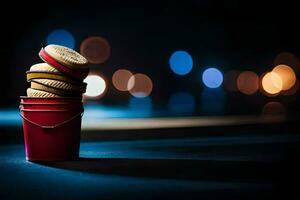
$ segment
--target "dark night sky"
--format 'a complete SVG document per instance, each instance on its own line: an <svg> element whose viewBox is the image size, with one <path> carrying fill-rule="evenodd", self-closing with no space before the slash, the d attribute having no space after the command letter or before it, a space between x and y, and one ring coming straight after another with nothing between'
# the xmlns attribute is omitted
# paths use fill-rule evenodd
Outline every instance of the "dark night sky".
<svg viewBox="0 0 300 200"><path fill-rule="evenodd" d="M154 80L153 100L157 102L163 102L174 91L184 88L191 92L197 93L203 86L198 83L198 78L203 66L212 65L219 66L225 72L231 69L245 70L250 69L259 74L272 68L273 60L277 54L283 51L291 52L299 57L300 53L300 32L298 28L298 7L291 1L279 1L281 3L257 1L239 1L235 0L217 1L186 0L182 1L84 1L61 2L47 1L39 2L34 9L31 3L24 3L8 2L9 6L1 10L9 9L10 16L1 12L2 25L1 36L2 41L1 56L1 86L2 96L0 105L17 105L19 96L24 94L28 85L25 80L25 72L33 64L40 61L37 55L39 49L45 45L45 39L48 33L57 28L64 28L73 33L76 39L76 50L84 38L93 35L101 35L109 41L112 47L112 55L109 61L99 66L90 66L95 70L99 70L108 77L121 66L130 66L131 70L149 74ZM168 66L168 59L171 53L180 48L188 51L193 55L195 66L193 72L186 77L176 77L171 75ZM113 88L103 102L118 102ZM264 97L259 96L253 101L263 101ZM239 100L244 101L249 97L239 96ZM121 99L127 97L117 96Z"/></svg>

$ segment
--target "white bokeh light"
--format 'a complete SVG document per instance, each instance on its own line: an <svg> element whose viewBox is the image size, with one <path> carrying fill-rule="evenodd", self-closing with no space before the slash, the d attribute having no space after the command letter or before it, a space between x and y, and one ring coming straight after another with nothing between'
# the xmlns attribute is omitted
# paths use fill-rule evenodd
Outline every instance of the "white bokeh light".
<svg viewBox="0 0 300 200"><path fill-rule="evenodd" d="M97 97L103 94L106 89L106 85L105 81L101 76L97 75L89 75L85 78L84 82L88 84L87 85L86 91L84 95L88 97Z"/></svg>

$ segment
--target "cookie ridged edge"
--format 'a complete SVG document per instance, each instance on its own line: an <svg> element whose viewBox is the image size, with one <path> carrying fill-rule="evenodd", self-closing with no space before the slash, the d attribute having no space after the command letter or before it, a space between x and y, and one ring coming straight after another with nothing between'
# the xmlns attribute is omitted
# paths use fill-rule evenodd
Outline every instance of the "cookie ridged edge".
<svg viewBox="0 0 300 200"><path fill-rule="evenodd" d="M75 70L86 70L88 67L88 63L87 59L80 54L74 50L63 46L51 44L52 45L47 45L44 49L48 55L49 54L52 57L59 62L68 66Z"/></svg>
<svg viewBox="0 0 300 200"><path fill-rule="evenodd" d="M30 97L46 97L44 98L49 97L61 97L61 96L51 93L44 91L39 90L31 88L28 88L27 91L27 96Z"/></svg>

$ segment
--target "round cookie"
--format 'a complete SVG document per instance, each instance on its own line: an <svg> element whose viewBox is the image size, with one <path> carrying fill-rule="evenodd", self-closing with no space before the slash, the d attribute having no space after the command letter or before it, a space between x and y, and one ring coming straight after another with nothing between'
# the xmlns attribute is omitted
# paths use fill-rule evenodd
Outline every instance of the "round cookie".
<svg viewBox="0 0 300 200"><path fill-rule="evenodd" d="M83 80L88 74L89 73L89 69L87 68L85 68L81 70L77 70L70 68L70 67L63 64L62 64L51 56L42 48L39 53L39 55L42 60L58 70L59 71L76 79Z"/></svg>
<svg viewBox="0 0 300 200"><path fill-rule="evenodd" d="M71 92L78 93L84 93L86 89L86 85L76 85L61 81L54 80L48 79L34 79L30 82L35 82L43 85L57 89L64 90Z"/></svg>
<svg viewBox="0 0 300 200"><path fill-rule="evenodd" d="M28 82L32 80L33 79L49 79L62 81L70 83L77 85L85 85L81 82L73 80L71 77L66 76L60 72L55 68L46 63L37 63L39 64L32 65L29 72L28 70L26 73L26 77Z"/></svg>
<svg viewBox="0 0 300 200"><path fill-rule="evenodd" d="M76 82L69 78L65 76L55 73L51 72L47 72L31 71L27 71L26 74L27 81L30 82L31 80L38 79L48 79L61 81L70 83L72 84L83 85L83 83Z"/></svg>
<svg viewBox="0 0 300 200"><path fill-rule="evenodd" d="M60 96L55 94L43 91L30 88L28 88L27 91L27 96L30 97L42 97L46 98L49 97L60 97Z"/></svg>
<svg viewBox="0 0 300 200"><path fill-rule="evenodd" d="M72 49L62 46L58 45L50 44L52 45L48 45L44 48L45 52L57 61L62 64L71 68L71 69L78 70L84 70L88 68L88 60L81 55L77 52Z"/></svg>
<svg viewBox="0 0 300 200"><path fill-rule="evenodd" d="M35 64L31 66L29 71L47 72L52 72L56 73L61 74L60 71L46 63L37 63L39 64Z"/></svg>
<svg viewBox="0 0 300 200"><path fill-rule="evenodd" d="M59 89L57 88L55 88L48 86L35 82L31 82L31 88L34 89L44 91L50 93L52 93L59 96L74 97L78 97L82 95L82 93L77 93L72 91Z"/></svg>

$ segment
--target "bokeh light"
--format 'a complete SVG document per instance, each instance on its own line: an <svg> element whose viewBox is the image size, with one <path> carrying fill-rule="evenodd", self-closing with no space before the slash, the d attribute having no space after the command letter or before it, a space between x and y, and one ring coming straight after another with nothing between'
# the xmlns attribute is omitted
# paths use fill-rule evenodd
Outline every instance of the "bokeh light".
<svg viewBox="0 0 300 200"><path fill-rule="evenodd" d="M259 86L259 78L256 73L255 73L251 71L245 71L241 73L240 74L237 79L237 86L239 91L244 94L249 95L253 94L258 90Z"/></svg>
<svg viewBox="0 0 300 200"><path fill-rule="evenodd" d="M129 80L133 75L129 70L123 69L119 69L113 74L112 78L112 82L115 88L121 91L126 91L130 90L134 86L134 80L131 81L133 81L130 85L128 83L129 81ZM128 89L128 85L131 87L129 88Z"/></svg>
<svg viewBox="0 0 300 200"><path fill-rule="evenodd" d="M106 83L104 79L99 75L91 74L92 75L88 75L85 79L84 82L87 83L87 87L84 96L91 97L89 98L99 97L105 92L106 88Z"/></svg>
<svg viewBox="0 0 300 200"><path fill-rule="evenodd" d="M137 74L133 74L135 75L131 76L128 82L128 88L132 88L129 91L132 95L138 98L143 98L150 95L152 91L153 87L153 85L152 81L148 76L144 74L139 73Z"/></svg>
<svg viewBox="0 0 300 200"><path fill-rule="evenodd" d="M193 60L190 54L185 51L175 51L171 56L169 62L170 67L173 72L178 75L185 75L189 73L192 70L193 66Z"/></svg>
<svg viewBox="0 0 300 200"><path fill-rule="evenodd" d="M293 87L288 90L284 91L281 91L282 96L283 95L287 95L290 96L291 95L295 95L297 92L299 88L299 82L297 79Z"/></svg>
<svg viewBox="0 0 300 200"><path fill-rule="evenodd" d="M194 96L187 92L177 92L170 97L168 105L169 110L174 113L185 113L189 114L194 112L195 111L195 107L196 105Z"/></svg>
<svg viewBox="0 0 300 200"><path fill-rule="evenodd" d="M209 68L205 70L202 75L202 80L205 85L209 88L217 88L222 84L223 80L223 76L221 72L218 69L214 68Z"/></svg>
<svg viewBox="0 0 300 200"><path fill-rule="evenodd" d="M299 72L300 68L300 63L298 57L293 54L289 52L282 52L278 54L274 60L274 66L275 66L283 64L288 66L292 68L294 71Z"/></svg>
<svg viewBox="0 0 300 200"><path fill-rule="evenodd" d="M282 89L282 81L280 77L280 76L273 72L268 72L263 76L261 84L262 84L262 87L265 92L272 95L278 94Z"/></svg>
<svg viewBox="0 0 300 200"><path fill-rule="evenodd" d="M281 64L281 65L276 66L272 71L278 75L279 75L282 81L282 90L288 90L292 88L296 82L296 76L292 68L286 65Z"/></svg>
<svg viewBox="0 0 300 200"><path fill-rule="evenodd" d="M265 104L262 110L262 114L265 115L269 116L272 115L285 115L286 113L286 108L279 102L269 102Z"/></svg>
<svg viewBox="0 0 300 200"><path fill-rule="evenodd" d="M55 44L65 46L74 49L75 45L75 40L72 34L69 32L63 29L57 29L48 34L46 41L47 45L51 44Z"/></svg>
<svg viewBox="0 0 300 200"><path fill-rule="evenodd" d="M80 53L91 63L95 64L99 64L103 63L109 58L111 53L111 49L110 45L107 40L101 37L97 36L87 37L81 44L80 47Z"/></svg>
<svg viewBox="0 0 300 200"><path fill-rule="evenodd" d="M237 79L240 73L239 71L235 70L231 70L227 72L226 72L224 76L224 85L225 89L231 92L235 92L238 91L237 83Z"/></svg>

